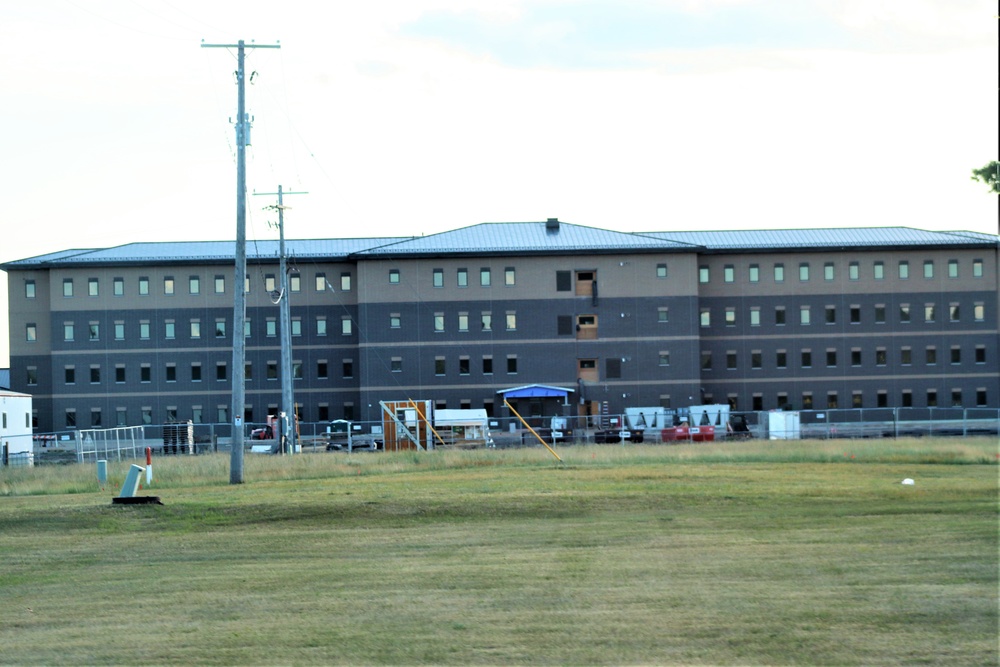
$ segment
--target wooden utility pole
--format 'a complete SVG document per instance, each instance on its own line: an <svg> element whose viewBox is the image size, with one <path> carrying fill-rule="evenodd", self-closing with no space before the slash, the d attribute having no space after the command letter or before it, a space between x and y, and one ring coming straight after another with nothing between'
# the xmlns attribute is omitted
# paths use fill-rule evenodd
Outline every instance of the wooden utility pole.
<svg viewBox="0 0 1000 667"><path fill-rule="evenodd" d="M230 484L243 484L244 434L243 422L245 399L245 365L246 265L246 172L245 149L249 142L249 123L245 109L245 74L244 69L246 48L280 48L280 44L268 45L245 44L244 40L239 40L237 44L202 44L202 48L236 48L238 66L236 74L238 91L236 130L237 168L237 225L235 257L233 337L232 390L232 432Z"/></svg>
<svg viewBox="0 0 1000 667"><path fill-rule="evenodd" d="M283 203L283 195L308 194L304 192L284 192L280 184L276 193L253 193L257 195L277 195L279 201L276 207L279 218L279 269L280 273L279 300L280 350L282 390L282 404L284 417L281 421L279 440L282 444L282 453L294 453L298 438L293 383L291 326L290 311L290 295L283 218L283 211L287 208Z"/></svg>

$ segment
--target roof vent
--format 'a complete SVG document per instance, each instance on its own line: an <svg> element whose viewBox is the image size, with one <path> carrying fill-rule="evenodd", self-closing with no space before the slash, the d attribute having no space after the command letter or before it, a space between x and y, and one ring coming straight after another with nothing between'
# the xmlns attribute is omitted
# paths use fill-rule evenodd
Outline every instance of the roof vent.
<svg viewBox="0 0 1000 667"><path fill-rule="evenodd" d="M559 226L560 224L558 218L548 218L546 222L546 231L550 233L555 233L559 231Z"/></svg>

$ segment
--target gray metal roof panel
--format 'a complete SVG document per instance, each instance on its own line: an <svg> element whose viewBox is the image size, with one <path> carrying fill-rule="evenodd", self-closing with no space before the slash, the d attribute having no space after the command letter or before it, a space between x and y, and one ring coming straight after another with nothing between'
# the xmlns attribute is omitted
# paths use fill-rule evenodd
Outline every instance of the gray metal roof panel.
<svg viewBox="0 0 1000 667"><path fill-rule="evenodd" d="M937 246L980 244L984 242L997 242L998 238L982 234L928 231L905 227L878 227L871 228L784 229L778 230L657 232L649 234L658 237L703 246L708 249L729 249L733 250L756 249L816 249L840 247Z"/></svg>
<svg viewBox="0 0 1000 667"><path fill-rule="evenodd" d="M606 252L688 249L688 244L666 238L626 233L576 225L559 221L557 229L550 229L547 222L507 223L485 223L422 237L417 237L391 244L358 252L358 256L387 255L418 255L448 253L534 253L596 251Z"/></svg>

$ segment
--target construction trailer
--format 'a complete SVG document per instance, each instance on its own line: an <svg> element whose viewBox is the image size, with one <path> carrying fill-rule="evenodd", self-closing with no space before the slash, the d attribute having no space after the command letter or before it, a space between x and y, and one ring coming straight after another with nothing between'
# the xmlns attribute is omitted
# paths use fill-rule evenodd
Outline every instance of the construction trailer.
<svg viewBox="0 0 1000 667"><path fill-rule="evenodd" d="M0 389L0 414L2 418L0 422L0 466L33 466L33 444L31 420L32 408L32 399L31 395Z"/></svg>
<svg viewBox="0 0 1000 667"><path fill-rule="evenodd" d="M439 446L492 446L493 442L489 429L486 409L433 409L432 401L407 399L402 401L381 401L382 416L383 446L385 451L422 450L431 450Z"/></svg>

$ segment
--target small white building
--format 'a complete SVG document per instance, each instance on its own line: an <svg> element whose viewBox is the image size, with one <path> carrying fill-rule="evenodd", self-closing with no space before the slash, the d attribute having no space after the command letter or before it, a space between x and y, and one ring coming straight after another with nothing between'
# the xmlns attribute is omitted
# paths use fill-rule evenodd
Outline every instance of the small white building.
<svg viewBox="0 0 1000 667"><path fill-rule="evenodd" d="M32 410L32 396L5 389L0 389L0 451L3 455L0 459L0 465L33 465L33 445L31 420Z"/></svg>

